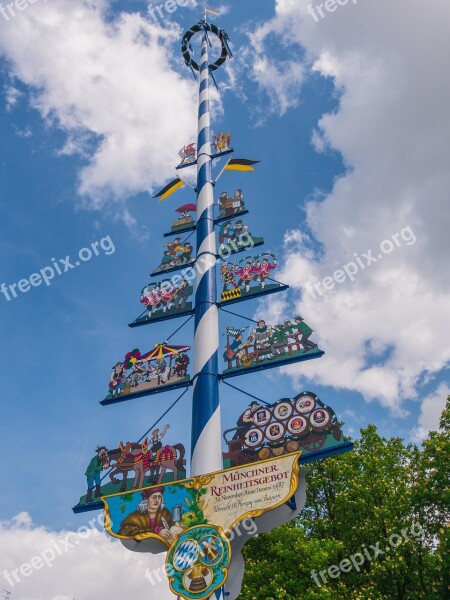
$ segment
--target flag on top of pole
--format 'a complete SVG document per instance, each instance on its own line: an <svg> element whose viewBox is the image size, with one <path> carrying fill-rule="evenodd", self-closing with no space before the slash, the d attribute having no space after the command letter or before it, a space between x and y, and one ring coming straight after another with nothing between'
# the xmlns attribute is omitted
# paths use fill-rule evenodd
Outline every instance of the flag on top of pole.
<svg viewBox="0 0 450 600"><path fill-rule="evenodd" d="M229 171L233 170L236 171L254 171L253 165L257 164L261 161L254 161L246 159L229 159L224 169L224 170Z"/></svg>
<svg viewBox="0 0 450 600"><path fill-rule="evenodd" d="M216 16L220 16L220 13L217 12L213 10L206 7L205 8L205 12L212 14Z"/></svg>
<svg viewBox="0 0 450 600"><path fill-rule="evenodd" d="M154 198L159 198L159 202L161 202L167 198L171 195L176 191L186 185L186 182L177 177L166 185L163 189L154 196Z"/></svg>

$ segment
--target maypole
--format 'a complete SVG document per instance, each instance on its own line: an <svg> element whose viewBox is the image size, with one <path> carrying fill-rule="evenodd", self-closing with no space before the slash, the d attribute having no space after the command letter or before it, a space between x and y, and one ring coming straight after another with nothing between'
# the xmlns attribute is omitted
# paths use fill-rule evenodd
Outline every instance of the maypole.
<svg viewBox="0 0 450 600"><path fill-rule="evenodd" d="M142 352L135 347L111 367L107 395L100 403L105 406L178 389L184 390L163 414L157 417L149 410L149 429L135 442L120 443L115 447L98 446L86 469L86 493L73 509L77 513L105 508L105 530L132 551L165 554L165 566L170 589L181 600L236 600L240 593L244 568L241 550L253 533L239 526L250 519L258 533L265 533L298 515L306 499L303 464L350 450L353 445L345 440L333 409L308 390L270 403L227 382L230 378L318 358L325 354L311 338L313 331L300 315L291 316L272 324L252 319L227 310L230 305L286 291L289 287L273 278L279 262L271 251L248 255L255 247L265 244L263 237L252 235L250 227L241 218L249 213L244 194L239 187L231 197L223 190L215 203L214 187L225 171L251 172L259 161L230 157L214 180L213 163L232 153L231 134L225 130L212 137L209 85L215 71L232 57L226 32L207 20L207 8L203 19L184 34L181 48L186 65L199 77L197 150L192 142L180 149L181 161L176 170L197 166L196 188L178 175L153 197L163 201L185 185L196 191L196 205L186 199L176 210L178 217L164 237L162 262L150 273L151 281L142 289L140 300L146 311L129 324L131 328L182 317L188 317L172 334ZM190 474L187 470L184 444L172 442L166 417L193 386ZM232 427L222 434L219 381L252 399ZM191 345L170 341L194 318L193 375L189 375ZM248 324L226 326L224 334L219 338L219 310L245 320ZM210 63L210 36L217 36L221 46L220 57ZM197 34L201 35L200 62L195 61L191 40ZM219 372L219 340L225 341L220 352L226 367ZM145 576L153 585L160 577L148 571ZM196 234L196 252L188 239ZM219 274L223 283L219 293L217 282ZM229 450L222 453L222 438ZM178 270L181 275L167 275Z"/></svg>
<svg viewBox="0 0 450 600"><path fill-rule="evenodd" d="M214 222L214 190L212 178L211 141L211 122L209 100L209 78L210 72L208 50L208 31L205 12L201 50L199 91L197 177L197 254L195 315L194 365L192 423L192 446L191 475L198 475L222 469L221 440L221 424L219 398L218 363L219 331L218 309L216 302L217 295L216 272L216 240Z"/></svg>

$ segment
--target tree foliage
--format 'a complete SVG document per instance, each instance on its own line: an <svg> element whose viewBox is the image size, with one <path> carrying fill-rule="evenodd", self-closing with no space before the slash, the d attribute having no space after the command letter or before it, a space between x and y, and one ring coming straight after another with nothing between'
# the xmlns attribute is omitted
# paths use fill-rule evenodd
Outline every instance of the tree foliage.
<svg viewBox="0 0 450 600"><path fill-rule="evenodd" d="M240 600L450 600L450 396L441 418L439 432L431 432L421 448L411 444L405 445L400 438L385 439L379 435L375 426L364 428L352 452L314 463L307 478L307 503L299 518L287 525L251 541L245 548L246 572ZM341 562L358 553L364 557L363 564L357 566ZM346 572L332 568L330 576L329 567L345 564ZM316 582L312 576L313 569L316 574Z"/></svg>

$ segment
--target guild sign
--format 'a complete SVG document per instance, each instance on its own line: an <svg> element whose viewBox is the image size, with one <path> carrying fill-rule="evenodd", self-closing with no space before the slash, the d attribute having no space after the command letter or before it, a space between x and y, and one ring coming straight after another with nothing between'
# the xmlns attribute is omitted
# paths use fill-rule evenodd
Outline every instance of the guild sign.
<svg viewBox="0 0 450 600"><path fill-rule="evenodd" d="M155 344L154 349L142 355L138 348L126 354L124 361L115 364L110 375L109 386L109 393L102 402L106 404L126 399L127 397L149 395L156 392L165 387L179 387L189 382L190 376L186 373L191 360L187 353L191 346L178 346L167 343Z"/></svg>
<svg viewBox="0 0 450 600"><path fill-rule="evenodd" d="M197 155L197 152L195 147L195 143L191 143L181 148L178 154L181 160L181 161L177 168L184 166L189 166L195 164Z"/></svg>
<svg viewBox="0 0 450 600"><path fill-rule="evenodd" d="M227 579L231 558L231 549L230 542L220 529L212 526L195 526L181 535L167 554L166 563L166 570L169 576L169 584L173 593L187 600L201 600L210 598L212 594L224 584Z"/></svg>
<svg viewBox="0 0 450 600"><path fill-rule="evenodd" d="M227 430L223 435L229 451L223 454L224 468L251 463L255 461L276 457L303 449L303 457L317 453L319 459L321 451L332 451L336 453L347 446L335 414L331 407L327 406L312 392L303 392L292 399L283 399L271 406L262 406L254 400L238 419L236 428Z"/></svg>
<svg viewBox="0 0 450 600"><path fill-rule="evenodd" d="M194 256L193 258L194 249L191 243L187 241L183 242L181 237L177 237L173 240L163 244L164 250L160 265L155 269L151 275L154 276L163 273L180 269L182 267L188 266L194 263Z"/></svg>
<svg viewBox="0 0 450 600"><path fill-rule="evenodd" d="M193 230L195 229L195 223L194 218L191 214L196 213L196 204L191 203L180 206L176 210L178 216L176 220L172 222L171 233L165 235L169 235L173 233L181 233Z"/></svg>
<svg viewBox="0 0 450 600"><path fill-rule="evenodd" d="M171 280L166 279L157 283L152 282L148 284L142 289L140 299L141 304L146 308L146 312L135 320L130 326L135 327L152 321L156 321L189 314L193 308L191 297L193 293L193 286L188 278L183 278L175 285Z"/></svg>
<svg viewBox="0 0 450 600"><path fill-rule="evenodd" d="M231 198L226 191L221 193L218 200L219 212L219 219L234 217L241 215L247 212L244 201L244 195L241 189L237 189Z"/></svg>
<svg viewBox="0 0 450 600"><path fill-rule="evenodd" d="M278 366L282 363L288 363L297 362L309 358L316 358L323 354L316 343L310 339L314 329L308 326L302 317L298 316L292 320L286 319L283 323L272 326L268 324L263 320L258 321L255 328L249 332L245 340L243 335L247 328L239 328L227 327L225 334L226 338L226 346L223 356L228 368L224 370L224 375L230 376L234 373ZM277 416L285 418L292 413L291 407L284 405L276 410L280 411ZM281 413L286 410L285 416Z"/></svg>
<svg viewBox="0 0 450 600"><path fill-rule="evenodd" d="M215 151L215 156L228 153L232 152L231 143L231 133L227 132L228 133L220 132L217 136L213 136L212 141Z"/></svg>
<svg viewBox="0 0 450 600"><path fill-rule="evenodd" d="M238 262L236 261L232 264L225 260L220 269L223 285L221 296L221 302L224 303L235 300L237 298L247 299L251 297L264 295L276 292L283 291L288 288L272 278L273 272L278 266L277 260L275 255L271 253L264 253L260 255L245 257Z"/></svg>
<svg viewBox="0 0 450 600"><path fill-rule="evenodd" d="M120 442L117 448L108 449L104 446L98 446L95 455L90 461L85 473L87 484L87 494L80 498L79 505L87 504L97 501L101 496L142 488L146 485L152 485L186 479L186 472L185 447L179 443L172 445L163 440L170 426L167 424L162 430L154 428L150 439L145 438L143 442L136 443L132 442ZM105 470L107 476L101 477ZM131 472L132 478L128 477Z"/></svg>
<svg viewBox="0 0 450 600"><path fill-rule="evenodd" d="M219 245L218 254L223 258L225 258L231 254L251 249L261 245L265 242L262 237L257 237L253 236L249 229L242 219L236 219L222 222L219 228L219 237L218 235Z"/></svg>

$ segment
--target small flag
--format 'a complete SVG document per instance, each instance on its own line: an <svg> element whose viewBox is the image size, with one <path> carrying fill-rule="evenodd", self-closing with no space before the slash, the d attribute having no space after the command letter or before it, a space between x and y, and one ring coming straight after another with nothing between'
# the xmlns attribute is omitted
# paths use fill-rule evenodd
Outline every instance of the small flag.
<svg viewBox="0 0 450 600"><path fill-rule="evenodd" d="M254 161L246 159L230 159L226 165L225 170L246 171L254 171L254 168L251 166L261 162L259 161Z"/></svg>
<svg viewBox="0 0 450 600"><path fill-rule="evenodd" d="M173 180L168 184L157 194L153 198L159 198L159 202L161 202L167 198L171 195L176 191L185 185L184 181L177 177L177 178Z"/></svg>
<svg viewBox="0 0 450 600"><path fill-rule="evenodd" d="M214 15L219 16L221 15L219 13L212 10L206 7L205 10L207 12Z"/></svg>

